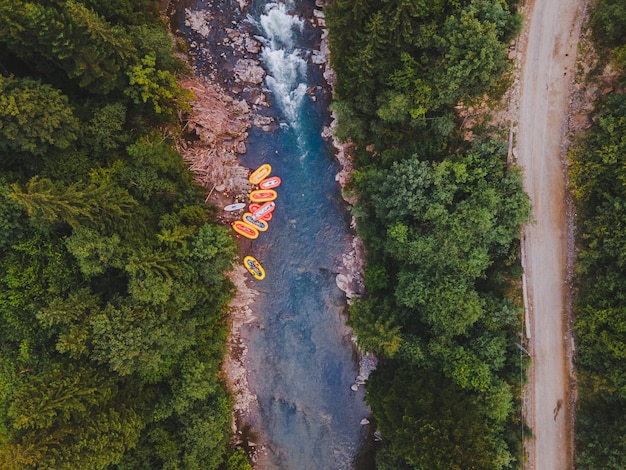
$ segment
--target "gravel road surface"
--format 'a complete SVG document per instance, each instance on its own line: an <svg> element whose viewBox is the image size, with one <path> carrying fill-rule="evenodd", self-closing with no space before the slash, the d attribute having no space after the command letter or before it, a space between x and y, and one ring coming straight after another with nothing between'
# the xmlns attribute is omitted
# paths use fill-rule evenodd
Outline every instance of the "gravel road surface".
<svg viewBox="0 0 626 470"><path fill-rule="evenodd" d="M535 438L528 441L525 469L548 470L564 470L573 468L573 405L570 390L570 372L571 342L567 325L569 314L567 276L569 225L567 210L565 167L563 163L565 150L563 144L567 123L571 83L575 73L577 47L580 30L580 21L584 0L535 0L533 5L528 5L525 53L522 67L517 144L518 163L524 167L524 184L533 204L533 221L525 228L523 244L524 250L529 321L530 351L533 357L533 364L529 371L529 398L526 415Z"/></svg>

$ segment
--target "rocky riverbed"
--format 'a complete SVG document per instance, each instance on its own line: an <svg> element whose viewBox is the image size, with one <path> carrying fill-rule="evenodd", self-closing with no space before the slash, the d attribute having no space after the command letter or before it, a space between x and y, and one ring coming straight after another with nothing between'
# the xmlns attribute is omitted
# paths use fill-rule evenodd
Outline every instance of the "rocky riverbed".
<svg viewBox="0 0 626 470"><path fill-rule="evenodd" d="M252 126L267 132L275 130L277 125L268 102L264 85L265 71L260 65L258 55L262 49L262 43L255 37L252 25L245 21L247 4L242 1L237 5L213 1L196 6L188 1L178 18L183 18L178 35L184 37L189 46L189 56L196 74L180 83L194 94L191 110L186 117L186 138L179 141L179 148L184 158L188 161L198 183L207 189L207 202L215 205L220 209L230 203L245 199L251 188L247 178L251 170L241 165L239 156L246 153L248 133ZM235 399L234 426L248 412L256 397L251 393L245 364L247 349L240 335L240 327L255 321L256 315L251 307L258 293L248 285L248 275L243 266L237 265L230 274L230 278L237 288L237 294L230 306L231 333L228 344L229 348L223 369ZM348 300L362 294L363 288L362 274L364 251L362 242L354 235L351 252L344 253L336 280L337 286L346 293ZM333 75L328 65L327 33L323 29L319 49L312 54L310 60L322 68L329 87L324 90L309 90L309 98L316 99L318 93L330 93ZM349 152L350 147L334 141L337 157L342 168L335 178L343 188L349 179L352 169ZM376 364L372 356L362 356L360 372L352 389L364 383L369 372ZM324 17L319 3L307 18L315 28L324 28ZM331 140L333 123L322 132L325 138ZM344 194L344 198L350 204L356 202Z"/></svg>

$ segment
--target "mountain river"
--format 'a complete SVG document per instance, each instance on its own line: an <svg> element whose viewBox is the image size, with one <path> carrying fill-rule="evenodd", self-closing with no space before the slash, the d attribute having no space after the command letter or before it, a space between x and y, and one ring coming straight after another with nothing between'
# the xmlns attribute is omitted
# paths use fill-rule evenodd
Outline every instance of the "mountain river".
<svg viewBox="0 0 626 470"><path fill-rule="evenodd" d="M269 230L251 242L244 242L242 255L251 254L261 262L267 274L263 281L248 280L248 285L259 293L251 307L256 320L240 328L240 335L247 348L245 362L250 393L257 398L239 424L255 444L256 469L333 470L371 468L370 457L358 458L370 444L370 426L361 422L371 414L364 402L364 387L351 387L359 373L358 358L351 340L351 331L345 325L346 296L337 286L336 277L344 254L351 250L350 217L334 177L339 170L332 145L321 137L322 128L329 123L328 107L329 97L320 68L309 60L312 48L319 46L320 32L306 18L314 8L313 2L285 3L254 1L241 12L237 3L217 2L209 4L197 2L193 8L211 8L212 14L224 14L230 8L263 45L257 57L267 74L263 83L276 125L270 133L252 126L241 163L251 169L268 162L282 180ZM227 21L229 28L236 23Z"/></svg>

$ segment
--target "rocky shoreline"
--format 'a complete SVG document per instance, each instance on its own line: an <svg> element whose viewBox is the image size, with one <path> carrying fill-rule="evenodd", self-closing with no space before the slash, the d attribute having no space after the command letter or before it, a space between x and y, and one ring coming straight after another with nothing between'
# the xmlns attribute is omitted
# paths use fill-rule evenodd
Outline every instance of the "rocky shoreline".
<svg viewBox="0 0 626 470"><path fill-rule="evenodd" d="M212 1L201 10L197 11L189 7L185 8L184 30L176 31L177 36L184 36L189 46L189 54L196 76L184 79L180 85L194 93L191 110L185 118L187 139L179 141L178 147L195 176L195 181L207 189L207 202L222 208L240 195L247 195L251 187L247 179L250 169L240 165L239 156L245 153L248 130L253 126L269 132L275 129L275 123L270 111L263 86L265 72L257 57L263 45L254 37L250 24L243 21L247 4L241 0L238 7L229 12L224 5L214 6ZM237 264L228 275L238 290L229 310L230 334L223 372L235 401L233 412L233 430L241 436L243 431L237 428L257 399L249 388L246 364L247 348L241 336L241 327L254 321L256 316L251 306L259 293L248 285L249 276L243 266ZM363 293L363 266L365 254L361 240L353 234L352 250L344 255L336 277L337 286L345 292L348 302ZM308 20L313 27L321 29L320 50L313 52L310 60L321 68L330 90L335 77L328 64L329 52L322 5L319 1ZM348 146L339 143L333 137L332 129L335 124L335 119L323 132L323 137L332 140L341 169L336 177L346 202L351 205L356 201L342 191L351 176L352 168ZM373 356L361 356L360 372L353 386L354 390L365 381L368 373L376 366ZM357 227L353 217L352 230ZM255 446L248 439L247 446ZM315 99L315 91L309 95Z"/></svg>

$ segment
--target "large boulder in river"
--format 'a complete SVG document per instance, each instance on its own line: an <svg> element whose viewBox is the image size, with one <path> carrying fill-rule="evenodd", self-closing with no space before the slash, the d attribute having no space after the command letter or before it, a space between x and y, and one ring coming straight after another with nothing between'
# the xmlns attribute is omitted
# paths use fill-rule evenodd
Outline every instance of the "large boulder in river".
<svg viewBox="0 0 626 470"><path fill-rule="evenodd" d="M185 9L185 25L206 39L209 35L211 30L210 27L210 23L213 18L210 12L201 10L196 11L188 9Z"/></svg>
<svg viewBox="0 0 626 470"><path fill-rule="evenodd" d="M260 65L259 61L252 59L240 59L234 67L235 81L240 82L245 82L255 84L257 85L262 83L265 76L265 70Z"/></svg>
<svg viewBox="0 0 626 470"><path fill-rule="evenodd" d="M350 285L350 282L348 278L345 274L338 274L336 277L336 283L340 290L344 291L342 292L348 293Z"/></svg>

